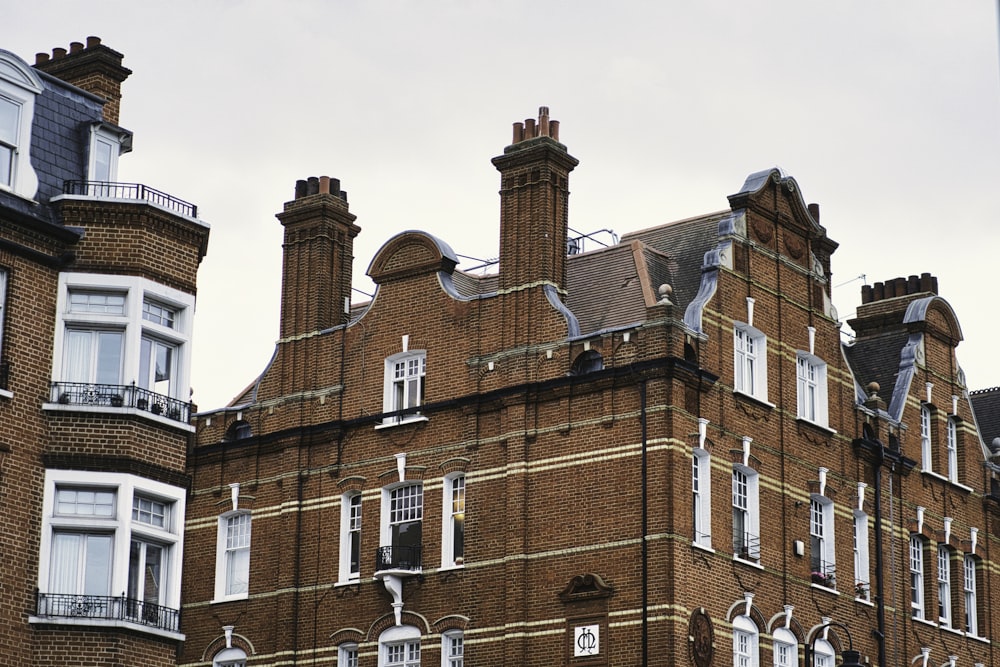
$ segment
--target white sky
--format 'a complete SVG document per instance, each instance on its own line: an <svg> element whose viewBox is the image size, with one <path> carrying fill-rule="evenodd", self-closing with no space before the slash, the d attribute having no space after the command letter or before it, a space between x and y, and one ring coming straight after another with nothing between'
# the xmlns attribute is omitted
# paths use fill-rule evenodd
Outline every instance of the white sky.
<svg viewBox="0 0 1000 667"><path fill-rule="evenodd" d="M819 3L799 0L513 1L460 0L112 1L0 0L0 46L33 63L35 54L95 35L122 54L133 75L123 85L121 124L135 132L134 152L122 158L118 180L144 183L198 205L200 217L212 225L209 252L200 269L193 377L194 399L202 411L223 406L265 367L278 334L282 228L273 215L294 195L295 180L322 175L340 178L362 231L355 243L354 286L372 292L365 271L381 244L403 229L423 229L447 241L460 255L488 258L498 255L499 176L489 161L510 142L512 122L534 116L543 104L561 124L560 139L581 162L571 177L570 227L584 233L606 228L624 232L726 208L748 173L779 165L797 180L806 201L820 203L822 223L840 246L832 261L835 303L843 320L854 315L864 274L869 284L926 271L938 277L941 295L955 307L966 337L957 352L972 389L1000 385L1000 357L992 340L1000 320L993 278L1000 255L1000 82L997 0L841 0Z"/></svg>

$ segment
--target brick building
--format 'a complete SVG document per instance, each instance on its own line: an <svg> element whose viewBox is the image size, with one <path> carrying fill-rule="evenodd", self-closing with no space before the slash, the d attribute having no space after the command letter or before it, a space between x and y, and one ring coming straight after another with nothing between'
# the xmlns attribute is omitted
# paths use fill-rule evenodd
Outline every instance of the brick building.
<svg viewBox="0 0 1000 667"><path fill-rule="evenodd" d="M577 162L559 140L559 126L542 107L538 118L515 124L513 140L493 162L500 174L500 258L495 274L463 272L447 243L421 231L403 231L387 241L368 266L378 291L369 303L350 305L352 245L360 229L335 178L301 180L278 218L285 231L280 338L265 370L227 408L196 414L185 550L183 665L329 664L356 667L435 665L831 665L842 661L890 665L997 665L994 657L998 508L993 466L979 434L954 350L962 337L958 320L930 275L867 286L846 347L831 296L832 257L837 247L792 178L773 168L750 175L722 211L628 234L609 246L580 253L582 240L568 238L568 179Z"/></svg>
<svg viewBox="0 0 1000 667"><path fill-rule="evenodd" d="M192 205L144 185L117 182L118 157L131 149L132 133L118 125L122 82L130 75L121 55L94 38L38 55L34 67L10 52L0 51L0 312L0 532L4 567L0 568L0 665L173 665L182 639L179 624L184 510L188 489L184 460L191 435L189 394L190 352L197 269L207 247L208 229Z"/></svg>

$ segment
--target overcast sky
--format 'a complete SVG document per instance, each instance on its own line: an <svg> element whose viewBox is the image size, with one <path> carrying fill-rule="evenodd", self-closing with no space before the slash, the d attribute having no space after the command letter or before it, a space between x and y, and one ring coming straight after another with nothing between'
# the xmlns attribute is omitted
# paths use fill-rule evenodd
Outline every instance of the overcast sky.
<svg viewBox="0 0 1000 667"><path fill-rule="evenodd" d="M378 247L402 229L423 229L447 241L460 255L494 259L498 252L499 176L489 161L511 141L511 124L549 106L563 142L581 163L571 176L570 227L584 233L606 228L626 232L724 208L750 172L779 165L797 180L806 201L821 205L821 222L840 247L833 257L834 300L842 321L853 317L864 284L930 271L959 317L965 338L957 353L972 390L999 385L997 267L1000 262L1000 99L997 0L938 0L805 2L801 0L500 2L496 1L109 1L1 0L0 46L33 63L35 54L95 35L121 54L133 74L124 84L120 123L135 133L134 151L121 159L118 180L144 183L198 205L200 217L212 226L209 250L199 273L193 376L194 400L202 411L222 407L261 371L271 356L278 330L282 229L274 216L293 195L295 180L322 175L340 178L362 231L355 243L355 288L373 291L365 272Z"/></svg>

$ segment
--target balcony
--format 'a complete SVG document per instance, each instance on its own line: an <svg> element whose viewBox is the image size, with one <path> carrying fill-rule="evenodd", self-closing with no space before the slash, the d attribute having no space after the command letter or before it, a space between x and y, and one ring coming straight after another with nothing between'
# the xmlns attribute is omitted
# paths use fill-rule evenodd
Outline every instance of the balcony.
<svg viewBox="0 0 1000 667"><path fill-rule="evenodd" d="M36 614L41 619L65 619L115 621L132 623L168 632L179 633L179 610L166 607L123 596L119 597L70 594L55 594L37 593Z"/></svg>
<svg viewBox="0 0 1000 667"><path fill-rule="evenodd" d="M197 218L197 206L142 184L95 181L73 180L64 181L63 194L91 197L98 199L132 200L147 202L176 213L191 218Z"/></svg>
<svg viewBox="0 0 1000 667"><path fill-rule="evenodd" d="M811 561L811 568L810 577L812 583L832 589L836 588L836 569L834 563L814 558Z"/></svg>
<svg viewBox="0 0 1000 667"><path fill-rule="evenodd" d="M141 388L134 384L126 385L62 382L53 382L51 389L51 401L61 405L82 406L104 408L127 408L160 416L177 422L188 423L191 407L189 403Z"/></svg>
<svg viewBox="0 0 1000 667"><path fill-rule="evenodd" d="M422 569L422 546L382 546L377 549L375 569L376 576L384 572L409 573L419 573Z"/></svg>
<svg viewBox="0 0 1000 667"><path fill-rule="evenodd" d="M734 534L734 556L740 559L756 563L760 561L760 537L754 534L745 532Z"/></svg>

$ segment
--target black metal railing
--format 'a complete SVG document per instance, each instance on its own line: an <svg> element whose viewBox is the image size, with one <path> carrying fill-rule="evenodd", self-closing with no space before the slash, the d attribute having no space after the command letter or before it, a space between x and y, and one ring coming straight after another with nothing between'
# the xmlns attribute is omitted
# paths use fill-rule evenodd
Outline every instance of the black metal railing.
<svg viewBox="0 0 1000 667"><path fill-rule="evenodd" d="M179 632L179 610L123 596L118 597L74 594L49 594L39 592L37 596L36 613L39 618L64 618L114 620L126 621L167 631Z"/></svg>
<svg viewBox="0 0 1000 667"><path fill-rule="evenodd" d="M64 182L63 193L69 195L79 195L100 198L129 199L149 202L178 213L193 218L197 218L197 206L145 185L137 183L128 183L76 180L68 180Z"/></svg>
<svg viewBox="0 0 1000 667"><path fill-rule="evenodd" d="M165 417L171 420L188 423L191 407L189 403L144 389L134 384L126 385L62 382L53 382L50 401L65 405L80 405L119 408L133 408Z"/></svg>
<svg viewBox="0 0 1000 667"><path fill-rule="evenodd" d="M417 571L422 569L422 548L418 546L380 546L377 550L375 572L389 570L404 570Z"/></svg>
<svg viewBox="0 0 1000 667"><path fill-rule="evenodd" d="M0 360L0 389L5 390L9 390L10 369L12 364L7 360Z"/></svg>
<svg viewBox="0 0 1000 667"><path fill-rule="evenodd" d="M836 582L836 569L834 563L815 558L811 558L811 569L810 576L812 583L824 586L830 588L835 588Z"/></svg>
<svg viewBox="0 0 1000 667"><path fill-rule="evenodd" d="M741 559L756 562L760 561L760 537L751 533L734 534L734 555Z"/></svg>

